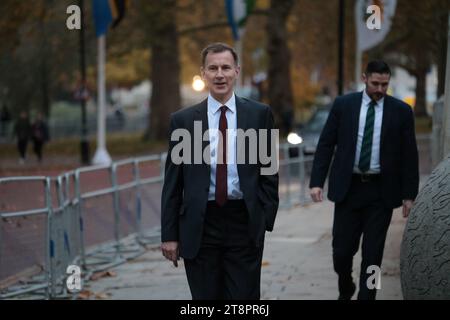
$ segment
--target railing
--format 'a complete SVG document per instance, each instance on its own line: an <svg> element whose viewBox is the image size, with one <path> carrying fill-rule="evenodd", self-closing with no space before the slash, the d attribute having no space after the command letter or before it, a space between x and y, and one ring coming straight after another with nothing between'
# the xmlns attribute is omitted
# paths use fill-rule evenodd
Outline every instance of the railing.
<svg viewBox="0 0 450 320"><path fill-rule="evenodd" d="M159 242L160 197L166 153L114 162L110 165L85 167L64 173L56 177L16 177L0 178L0 191L2 203L0 218L0 299L19 297L45 299L73 297L66 288L67 268L71 265L81 266L85 282L94 273L125 262L143 253L148 244ZM280 147L279 173L280 177L280 208L289 208L295 205L308 202L307 192L312 160L312 156L305 156L301 145L296 148L283 143ZM41 199L42 204L36 209L23 208L8 203L18 202L25 206L27 198ZM32 186L31 183L39 183L40 187Z"/></svg>
<svg viewBox="0 0 450 320"><path fill-rule="evenodd" d="M55 177L18 177L0 178L0 187L16 184L13 192L19 202L31 194L33 198L45 197L45 205L36 209L13 210L0 213L0 298L9 298L25 294L31 294L40 298L52 298L68 296L64 280L67 276L66 270L69 265L78 265L83 268L86 280L93 273L124 262L144 252L146 244L157 241L158 231L155 227L158 223L156 213L151 221L142 218L142 193L150 191L154 194L153 198L160 198L155 190L160 190L163 179L164 154L113 162L112 165L81 168ZM33 182L39 182L44 185L40 190L29 185ZM153 172L151 177L142 175L142 169ZM8 197L8 192L1 192L3 203ZM90 175L89 184L84 183L85 175ZM91 184L95 184L93 190L87 190ZM26 231L38 229L38 234ZM154 186L149 190L143 190L147 186ZM131 189L132 193L125 199L126 195ZM99 205L92 210L94 202ZM122 169L121 178L117 173ZM32 259L28 258L31 253Z"/></svg>

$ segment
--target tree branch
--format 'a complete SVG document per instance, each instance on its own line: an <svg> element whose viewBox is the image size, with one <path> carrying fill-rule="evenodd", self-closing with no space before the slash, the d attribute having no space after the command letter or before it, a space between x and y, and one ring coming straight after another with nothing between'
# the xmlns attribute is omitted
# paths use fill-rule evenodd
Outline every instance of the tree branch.
<svg viewBox="0 0 450 320"><path fill-rule="evenodd" d="M226 27L229 25L228 21L217 21L219 22L215 22L203 25L191 27L184 29L179 30L178 33L179 36L184 36L192 33L218 28ZM268 16L269 12L269 10L265 9L255 9L249 14L252 15L259 15Z"/></svg>
<svg viewBox="0 0 450 320"><path fill-rule="evenodd" d="M269 10L267 9L253 9L250 14L251 15L261 15L268 16L269 14Z"/></svg>
<svg viewBox="0 0 450 320"><path fill-rule="evenodd" d="M228 26L228 22L226 21L220 21L216 22L198 26L190 27L178 31L178 36L184 36L195 32L213 29L216 28L220 28Z"/></svg>

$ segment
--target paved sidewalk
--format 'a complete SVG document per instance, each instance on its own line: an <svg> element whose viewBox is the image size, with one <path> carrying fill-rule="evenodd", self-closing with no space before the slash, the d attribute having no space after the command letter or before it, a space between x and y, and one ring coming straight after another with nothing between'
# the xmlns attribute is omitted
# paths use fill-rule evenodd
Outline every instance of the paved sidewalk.
<svg viewBox="0 0 450 320"><path fill-rule="evenodd" d="M331 251L331 233L333 205L329 200L319 204L312 204L279 211L274 232L267 234L263 260L261 293L263 299L280 299L287 300L308 299L312 300L325 299L335 300L338 294L337 287L337 277L333 271ZM90 293L89 298L112 299L191 299L182 262L177 269L168 261L163 258L159 250L159 246L155 245L146 253L134 260L110 270L111 276L87 283L84 289ZM399 265L400 245L406 220L401 216L401 212L398 208L394 213L386 242L384 258L382 269L381 288L376 299L402 299ZM360 251L354 258L354 280L359 275Z"/></svg>

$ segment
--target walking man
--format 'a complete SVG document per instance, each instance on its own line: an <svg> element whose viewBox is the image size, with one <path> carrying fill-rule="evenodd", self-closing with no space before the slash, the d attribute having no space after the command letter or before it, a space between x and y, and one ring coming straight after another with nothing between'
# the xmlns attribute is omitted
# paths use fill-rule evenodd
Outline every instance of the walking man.
<svg viewBox="0 0 450 320"><path fill-rule="evenodd" d="M28 142L31 137L31 125L28 117L28 113L25 111L20 111L19 118L16 122L14 126L14 135L17 139L17 148L19 152L19 157L20 155L19 161L20 165L25 163L27 147L28 146Z"/></svg>
<svg viewBox="0 0 450 320"><path fill-rule="evenodd" d="M33 149L37 157L38 162L42 162L42 152L44 144L49 141L49 132L47 124L44 119L43 114L39 112L36 119L33 123L31 127L33 145Z"/></svg>
<svg viewBox="0 0 450 320"><path fill-rule="evenodd" d="M418 191L419 178L418 165L418 154L415 136L414 117L411 107L399 100L386 94L391 74L389 66L384 61L376 60L369 63L363 75L366 89L362 92L353 93L336 98L325 126L321 134L314 160L310 183L312 201L318 202L323 200L323 186L333 157L329 179L328 198L335 203L332 244L334 269L338 276L339 299L348 300L353 296L356 287L352 279L352 269L353 257L358 250L362 234L362 259L358 299L375 299L377 289L367 285L369 266L381 266L386 236L394 208L403 206L403 217L408 216Z"/></svg>
<svg viewBox="0 0 450 320"><path fill-rule="evenodd" d="M269 106L236 96L233 89L240 70L237 55L234 49L226 44L215 43L206 47L202 52L201 74L210 91L207 99L196 105L171 114L170 127L171 138L176 129L185 129L190 133L193 155L196 151L196 144L201 146L201 163L178 163L171 157L176 142L171 140L165 169L165 177L162 195L161 222L162 254L177 266L178 257L183 257L188 281L193 299L260 299L260 277L265 231L272 231L278 207L278 174L261 175L261 168L265 166L258 160L257 164L241 163L235 159L242 148L248 157L250 144L239 146L235 137L228 136L230 130L243 129L273 129L273 118ZM202 133L209 129L209 141L194 141L194 122L202 124ZM264 140L270 152L273 141ZM210 157L210 164L204 161L204 154Z"/></svg>

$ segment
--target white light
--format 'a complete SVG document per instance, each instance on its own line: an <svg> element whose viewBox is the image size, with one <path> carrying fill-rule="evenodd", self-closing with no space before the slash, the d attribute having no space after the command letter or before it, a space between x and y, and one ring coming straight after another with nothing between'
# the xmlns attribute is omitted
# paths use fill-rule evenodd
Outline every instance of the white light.
<svg viewBox="0 0 450 320"><path fill-rule="evenodd" d="M202 80L200 76L196 75L193 79L192 86L195 91L201 91L205 88L205 84L203 80Z"/></svg>
<svg viewBox="0 0 450 320"><path fill-rule="evenodd" d="M287 137L287 141L291 144L298 145L296 144L300 144L304 141L303 140L297 133L289 133Z"/></svg>

